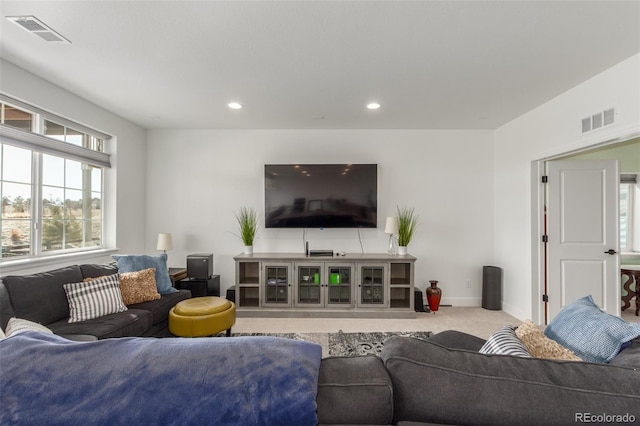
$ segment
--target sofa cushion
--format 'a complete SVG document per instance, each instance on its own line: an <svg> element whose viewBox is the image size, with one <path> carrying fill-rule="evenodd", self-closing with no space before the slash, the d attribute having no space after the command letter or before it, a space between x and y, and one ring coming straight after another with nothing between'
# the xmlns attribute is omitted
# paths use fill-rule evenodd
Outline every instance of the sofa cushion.
<svg viewBox="0 0 640 426"><path fill-rule="evenodd" d="M323 359L320 367L317 399L318 409L318 419L321 424L389 424L393 418L393 393L391 380L379 357L375 356L358 356L354 357L333 357Z"/></svg>
<svg viewBox="0 0 640 426"><path fill-rule="evenodd" d="M91 335L100 339L120 337L139 336L144 334L152 327L153 319L151 312L145 310L129 309L127 311L108 315L102 317L80 322L69 323L66 319L47 325L56 335Z"/></svg>
<svg viewBox="0 0 640 426"><path fill-rule="evenodd" d="M127 307L130 309L146 310L151 312L153 317L153 325L157 324L167 320L170 309L179 302L190 298L191 294L189 290L179 290L178 292L169 294L162 294L160 299L152 301L139 303L130 305Z"/></svg>
<svg viewBox="0 0 640 426"><path fill-rule="evenodd" d="M133 272L120 273L120 290L122 295L122 299L125 305L130 305L143 302L157 300L161 298L161 296L157 291L155 276L155 268L150 268L141 271Z"/></svg>
<svg viewBox="0 0 640 426"><path fill-rule="evenodd" d="M515 329L513 326L505 326L492 334L479 351L481 353L485 354L508 355L527 357L531 356L524 343L516 336Z"/></svg>
<svg viewBox="0 0 640 426"><path fill-rule="evenodd" d="M429 341L430 341L452 349L463 349L478 352L486 341L478 337L462 332L454 330L446 330L430 336Z"/></svg>
<svg viewBox="0 0 640 426"><path fill-rule="evenodd" d="M117 274L82 282L65 284L64 287L69 304L70 314L69 322L79 322L101 317L110 314L126 311L127 309L122 300L118 275Z"/></svg>
<svg viewBox="0 0 640 426"><path fill-rule="evenodd" d="M83 279L90 278L97 278L99 277L117 274L119 272L117 266L114 262L109 264L81 264L80 267L82 273Z"/></svg>
<svg viewBox="0 0 640 426"><path fill-rule="evenodd" d="M6 330L7 337L21 333L27 331L35 331L48 333L53 334L51 330L45 326L41 324L33 322L28 320L17 318L11 318L8 323Z"/></svg>
<svg viewBox="0 0 640 426"><path fill-rule="evenodd" d="M563 307L547 326L544 331L545 335L571 350L578 356L586 361L604 363L611 361L620 351L624 344L640 336L640 324L629 323L619 317L607 313L599 309L590 294Z"/></svg>
<svg viewBox="0 0 640 426"><path fill-rule="evenodd" d="M610 363L612 365L623 366L632 368L640 370L640 337L630 342L629 346L622 350Z"/></svg>
<svg viewBox="0 0 640 426"><path fill-rule="evenodd" d="M71 266L37 274L18 276L7 276L2 279L9 293L14 311L16 317L27 319L45 325L64 319L69 318L69 306L63 284L81 282L83 278L79 265Z"/></svg>
<svg viewBox="0 0 640 426"><path fill-rule="evenodd" d="M393 382L395 420L463 425L468 424L497 424L510 425L532 422L536 424L574 424L577 413L629 413L640 419L640 374L628 368L599 364L480 354L476 352L447 348L433 342L403 337L391 337L384 345L381 356Z"/></svg>
<svg viewBox="0 0 640 426"><path fill-rule="evenodd" d="M171 280L168 274L167 259L167 255L164 253L158 256L140 255L111 255L116 261L119 272L135 272L150 268L155 268L157 273L155 274L157 289L160 294L168 294L177 292L178 290L173 287Z"/></svg>

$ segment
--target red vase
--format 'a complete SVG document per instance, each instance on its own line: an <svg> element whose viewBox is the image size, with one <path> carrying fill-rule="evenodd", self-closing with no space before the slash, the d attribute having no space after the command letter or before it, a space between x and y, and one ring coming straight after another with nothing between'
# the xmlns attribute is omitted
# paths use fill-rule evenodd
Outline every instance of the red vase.
<svg viewBox="0 0 640 426"><path fill-rule="evenodd" d="M437 285L438 281L434 280L430 280L431 287L426 288L426 295L429 307L432 312L437 312L441 301L442 291Z"/></svg>

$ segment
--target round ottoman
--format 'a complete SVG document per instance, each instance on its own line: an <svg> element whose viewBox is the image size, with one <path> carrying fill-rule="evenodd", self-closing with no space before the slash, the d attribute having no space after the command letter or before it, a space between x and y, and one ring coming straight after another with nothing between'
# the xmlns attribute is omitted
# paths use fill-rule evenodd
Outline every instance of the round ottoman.
<svg viewBox="0 0 640 426"><path fill-rule="evenodd" d="M178 303L169 311L169 329L172 334L183 337L198 337L209 336L227 330L227 336L231 336L231 327L235 324L236 316L236 308L234 303L224 298L208 296L209 297L198 297L185 300Z"/></svg>

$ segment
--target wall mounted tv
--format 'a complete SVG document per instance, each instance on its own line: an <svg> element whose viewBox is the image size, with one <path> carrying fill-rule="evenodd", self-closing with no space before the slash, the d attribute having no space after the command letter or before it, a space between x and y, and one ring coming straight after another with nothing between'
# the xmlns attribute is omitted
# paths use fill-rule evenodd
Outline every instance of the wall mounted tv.
<svg viewBox="0 0 640 426"><path fill-rule="evenodd" d="M377 224L377 164L270 164L265 166L265 228L375 228Z"/></svg>

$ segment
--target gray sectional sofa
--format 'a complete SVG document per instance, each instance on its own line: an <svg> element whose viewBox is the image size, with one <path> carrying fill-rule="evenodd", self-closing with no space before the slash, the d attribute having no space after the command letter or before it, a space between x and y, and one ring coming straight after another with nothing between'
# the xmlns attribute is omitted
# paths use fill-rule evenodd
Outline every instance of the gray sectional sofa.
<svg viewBox="0 0 640 426"><path fill-rule="evenodd" d="M633 340L607 364L479 353L486 340L461 332L448 330L424 340L396 336L386 341L380 356L322 358L318 345L304 342L291 343L256 337L177 339L107 339L113 337L166 335L167 313L174 304L191 296L187 290L162 296L160 300L129 306L127 311L77 323L67 323L69 312L62 284L116 273L114 265L77 265L33 275L4 277L0 289L0 317L3 330L12 315L40 323L59 335L91 335L100 340L78 342L38 331L27 331L0 340L0 363L2 370L0 394L13 396L0 403L0 424L37 424L54 419L53 423L116 424L208 424L213 417L225 424L313 424L342 425L355 424L412 426L422 424L493 425L535 424L554 425L590 423L607 424L640 423L640 340ZM301 365L306 375L289 379L287 373ZM269 419L254 414L259 407ZM300 404L303 393L309 400L306 404ZM274 392L274 384L285 388ZM237 397L231 398L231 384ZM299 357L292 356L302 346ZM61 400L53 403L52 394ZM145 409L138 407L144 399Z"/></svg>
<svg viewBox="0 0 640 426"><path fill-rule="evenodd" d="M4 276L0 285L0 326L5 330L10 317L16 317L26 319L43 325L60 335L89 335L101 339L113 337L144 336L167 336L168 332L168 312L175 304L192 296L189 290L183 290L169 294L163 294L160 299L128 306L126 311L80 322L68 323L70 313L68 301L63 284L80 282L87 278L94 278L117 273L119 268L112 264L83 264L70 266L32 275Z"/></svg>
<svg viewBox="0 0 640 426"><path fill-rule="evenodd" d="M386 341L380 356L341 357L321 358L321 348L317 344L273 337L231 337L158 339L138 338L110 339L87 342L72 342L51 334L28 331L0 340L0 361L3 367L2 387L7 397L0 408L0 424L124 424L335 425L361 424L414 426L424 424L475 425L506 425L632 424L640 421L640 371L636 368L608 364L523 358L509 355L487 355L477 352L485 340L455 331L442 332L425 341L407 337L393 337ZM625 362L639 364L640 344L624 349Z"/></svg>

